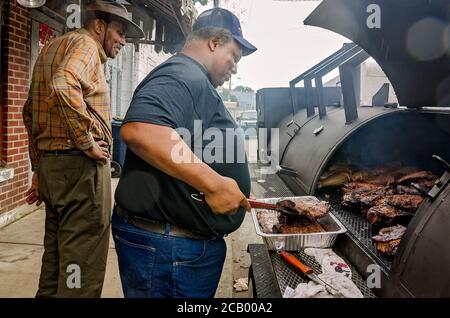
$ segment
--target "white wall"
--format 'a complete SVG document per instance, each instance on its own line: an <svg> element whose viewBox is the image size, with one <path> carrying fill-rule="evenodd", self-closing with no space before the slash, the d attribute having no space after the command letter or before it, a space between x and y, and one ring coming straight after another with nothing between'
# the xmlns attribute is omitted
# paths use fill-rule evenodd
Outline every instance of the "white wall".
<svg viewBox="0 0 450 318"><path fill-rule="evenodd" d="M137 51L135 44L127 44L116 59L109 59L105 67L105 75L110 87L112 117L123 118L128 110L134 91L140 82L158 65L171 56L170 54L160 53L159 54L154 51L154 46L150 45L140 45Z"/></svg>
<svg viewBox="0 0 450 318"><path fill-rule="evenodd" d="M168 59L172 55L161 52L162 53L155 53L153 45L139 45L139 52L136 52L135 76L134 81L134 88L158 65Z"/></svg>

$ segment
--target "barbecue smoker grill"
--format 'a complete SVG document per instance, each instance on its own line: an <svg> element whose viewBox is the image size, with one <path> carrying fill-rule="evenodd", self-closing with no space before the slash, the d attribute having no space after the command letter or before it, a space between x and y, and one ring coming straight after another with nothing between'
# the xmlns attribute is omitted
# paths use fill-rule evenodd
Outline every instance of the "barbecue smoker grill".
<svg viewBox="0 0 450 318"><path fill-rule="evenodd" d="M322 27L346 36L358 45L352 54L342 57L349 50L348 46L291 83L291 98L286 98L286 89L264 89L258 93L259 127L280 128L280 166L279 175L295 195L314 195L322 199L329 198L334 209L334 213L349 231L338 241L338 247L363 276L368 277L367 266L375 263L382 268L382 287L373 291L380 297L450 297L450 165L433 157L434 155L450 161L450 3L446 0L412 0L404 1L382 0L324 0L306 20L305 24ZM394 258L390 258L377 252L370 238L378 232L365 218L342 208L340 193L329 188L317 189L320 176L334 163L344 159L365 168L396 161L435 173L441 179L429 193L410 223ZM379 105L363 107L356 104L358 83L353 76L355 67L367 58L366 52L375 59L389 78L395 90L401 107L393 105ZM340 67L344 107L330 104L330 98L324 97L321 79L327 66ZM382 28L367 28L367 20L371 13L379 10ZM303 92L293 86L300 80L305 80ZM311 90L311 79L315 79L316 87ZM269 119L279 118L278 122L265 122ZM331 100L336 103L333 91Z"/></svg>

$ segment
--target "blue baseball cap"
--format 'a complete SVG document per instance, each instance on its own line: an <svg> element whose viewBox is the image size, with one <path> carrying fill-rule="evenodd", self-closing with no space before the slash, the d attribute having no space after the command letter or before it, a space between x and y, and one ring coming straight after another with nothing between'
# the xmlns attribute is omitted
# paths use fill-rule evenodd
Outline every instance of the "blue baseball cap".
<svg viewBox="0 0 450 318"><path fill-rule="evenodd" d="M223 8L215 7L215 8L207 10L200 14L196 20L193 26L193 31L196 31L202 28L211 27L216 27L225 29L230 31L233 37L238 43L242 49L242 55L246 56L256 51L258 49L243 37L241 26L239 19L231 12Z"/></svg>

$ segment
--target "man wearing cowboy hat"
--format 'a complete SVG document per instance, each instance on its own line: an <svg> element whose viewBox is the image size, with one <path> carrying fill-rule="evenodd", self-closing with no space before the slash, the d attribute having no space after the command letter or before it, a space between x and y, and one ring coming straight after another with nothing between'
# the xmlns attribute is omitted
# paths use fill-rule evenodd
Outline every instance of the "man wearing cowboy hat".
<svg viewBox="0 0 450 318"><path fill-rule="evenodd" d="M44 247L39 287L36 297L100 297L104 279L110 233L111 191L110 183L109 148L111 141L111 123L109 89L104 76L103 65L108 58L115 58L126 43L125 38L144 38L144 32L129 19L127 9L114 1L98 1L90 2L84 9L85 19L84 27L55 39L42 49L35 66L28 100L24 106L23 117L29 136L30 156L34 173L27 199L28 204L45 202L46 216Z"/></svg>

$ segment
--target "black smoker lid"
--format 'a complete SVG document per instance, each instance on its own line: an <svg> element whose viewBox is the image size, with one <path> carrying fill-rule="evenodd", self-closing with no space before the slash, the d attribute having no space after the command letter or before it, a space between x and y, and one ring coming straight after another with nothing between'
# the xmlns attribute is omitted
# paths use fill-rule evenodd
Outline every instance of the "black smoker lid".
<svg viewBox="0 0 450 318"><path fill-rule="evenodd" d="M382 68L391 82L396 92L399 102L403 106L413 107L434 106L450 106L450 0L325 0L305 19L305 24L325 28L338 33L350 39L370 54ZM379 13L381 28L369 28L367 21L371 22L372 27L377 20L371 19Z"/></svg>

